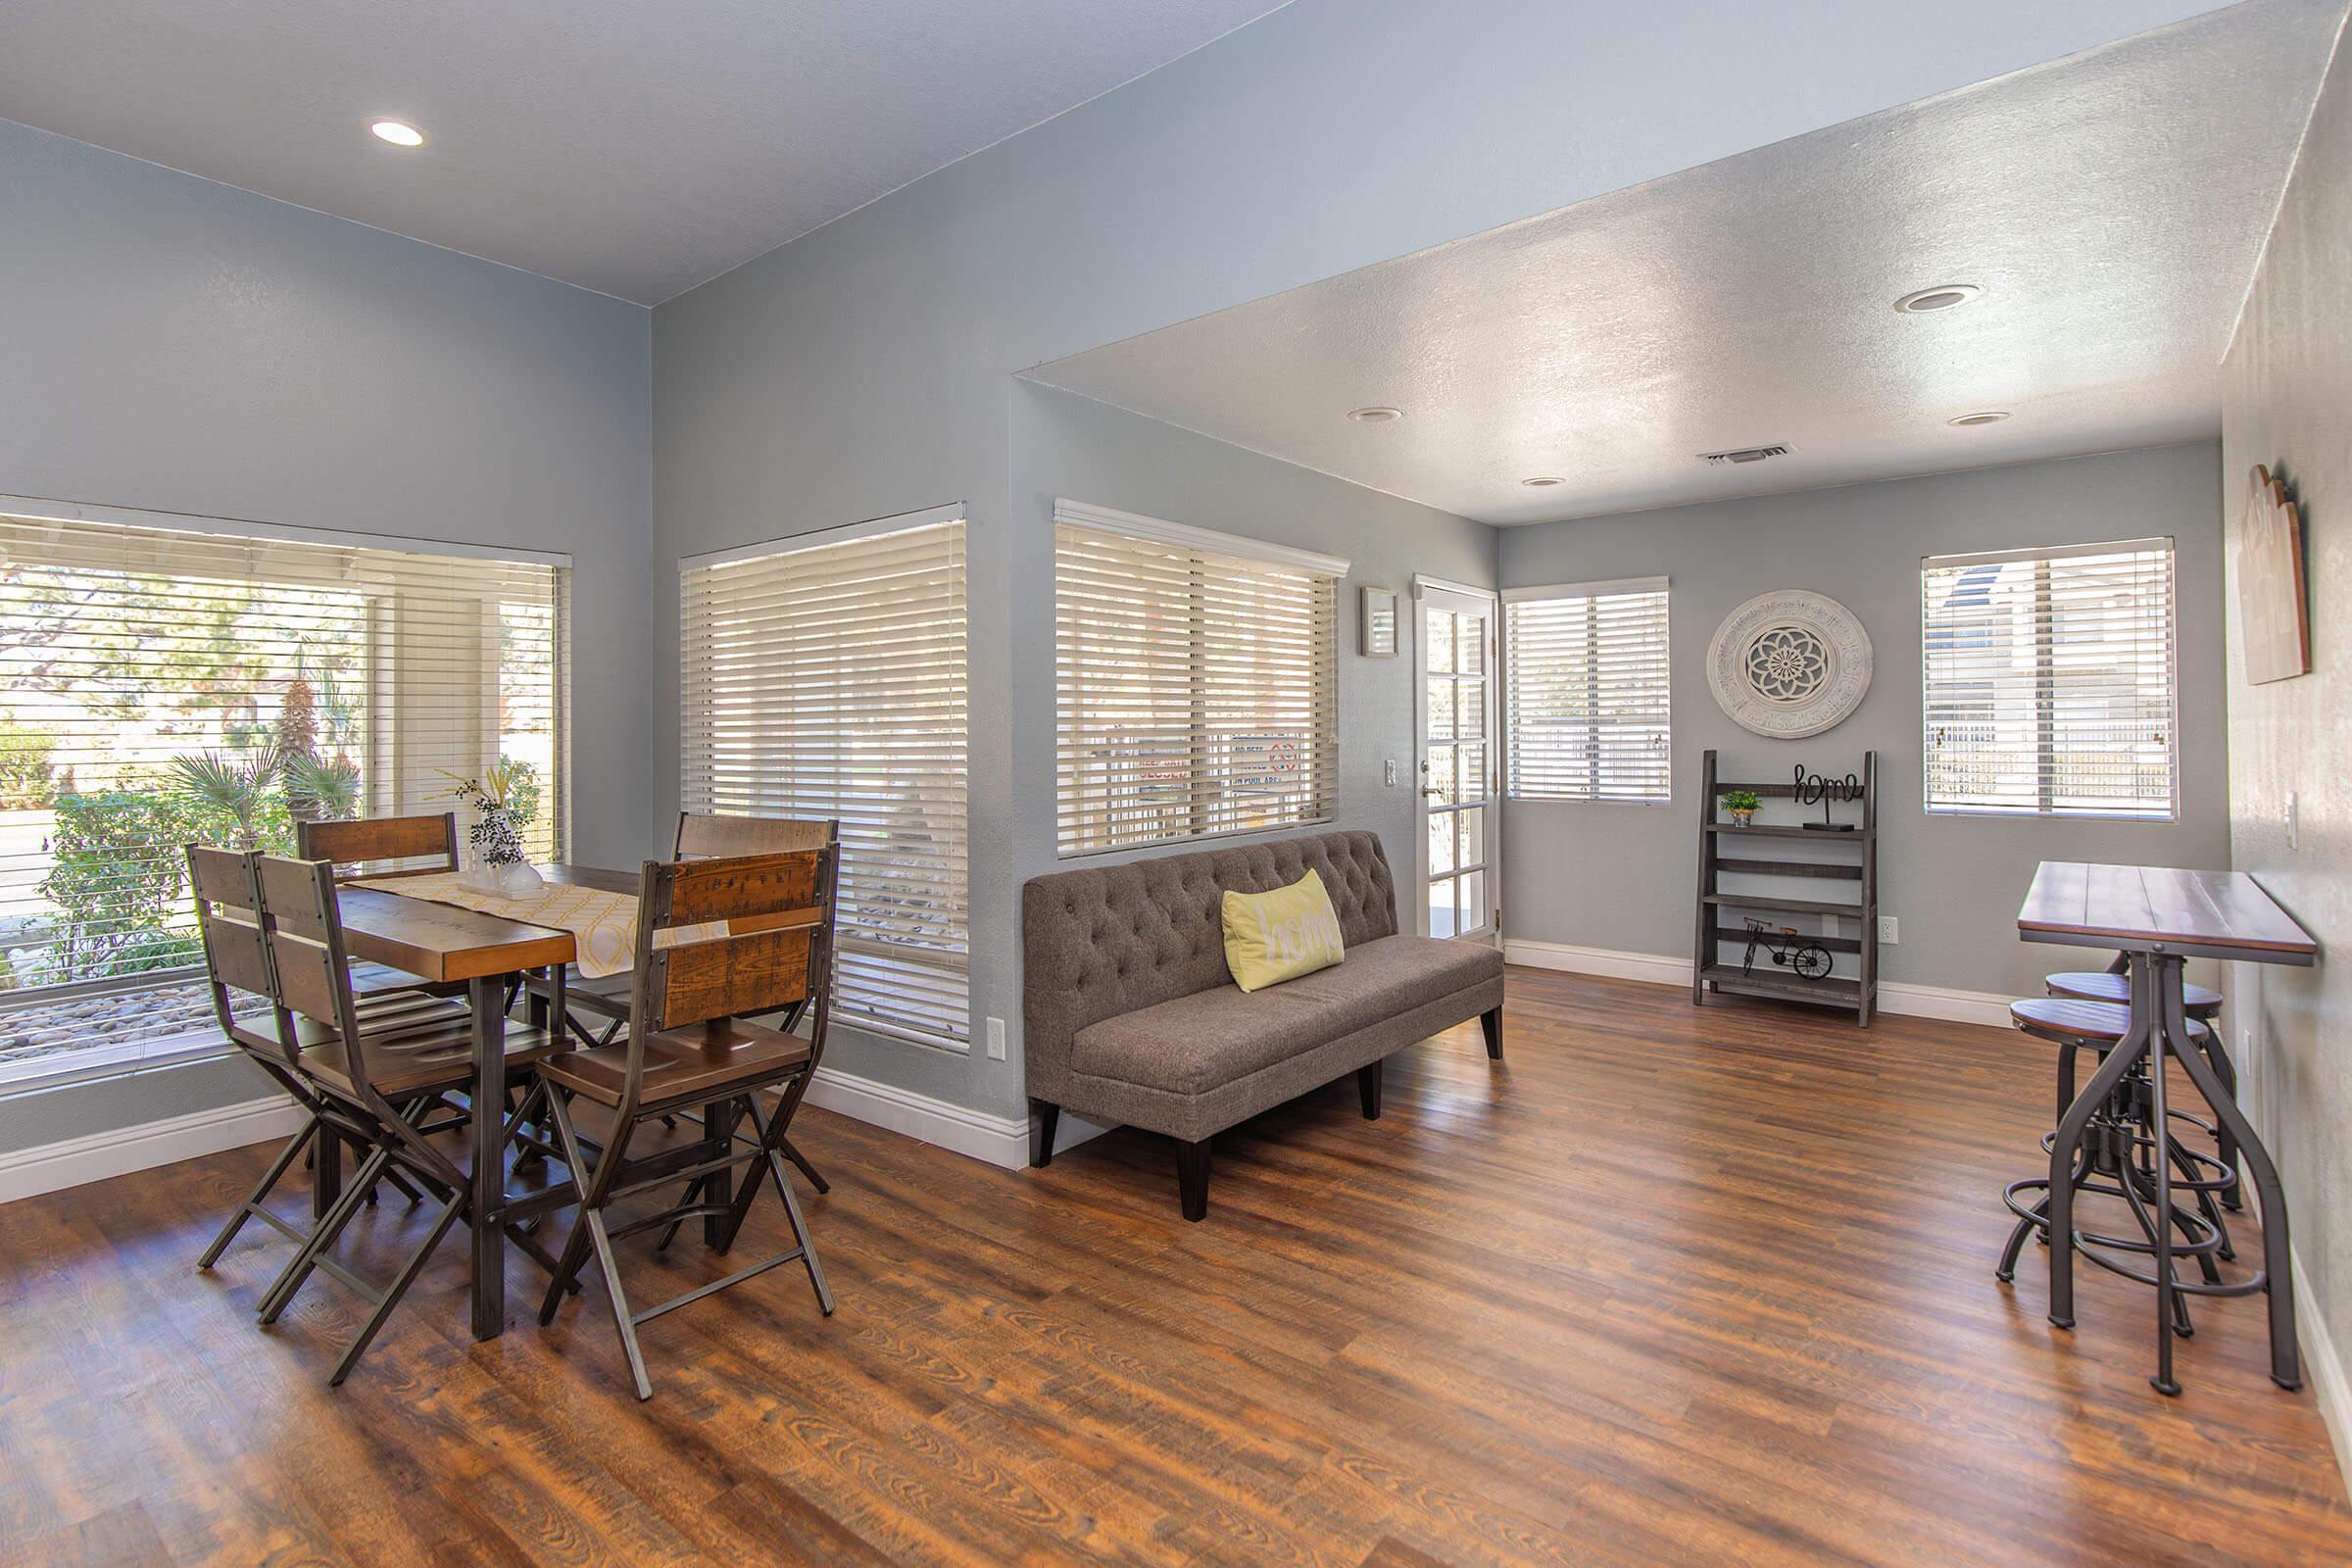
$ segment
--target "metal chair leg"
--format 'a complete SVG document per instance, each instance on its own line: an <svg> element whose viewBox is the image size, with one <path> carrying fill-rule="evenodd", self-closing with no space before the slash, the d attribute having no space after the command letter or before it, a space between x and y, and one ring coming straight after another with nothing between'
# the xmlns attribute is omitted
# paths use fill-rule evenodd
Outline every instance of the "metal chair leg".
<svg viewBox="0 0 2352 1568"><path fill-rule="evenodd" d="M635 1326L600 1204L593 1201L602 1196L589 1190L591 1183L579 1154L579 1144L563 1095L551 1095L550 1102L567 1162L583 1185L580 1214L541 1312L542 1324L551 1323L569 1278L584 1264L582 1237L595 1252L615 1317L617 1330L639 1399L651 1399L652 1388L635 1334ZM614 1162L622 1157L630 1130L624 1126L615 1128L602 1158Z"/></svg>
<svg viewBox="0 0 2352 1568"><path fill-rule="evenodd" d="M196 1267L200 1271L209 1271L291 1166L296 1155L308 1152L312 1140L321 1127L315 1117L285 1144L245 1200L230 1216L223 1228L201 1255Z"/></svg>
<svg viewBox="0 0 2352 1568"><path fill-rule="evenodd" d="M372 1151L353 1181L346 1185L332 1206L262 1298L257 1310L257 1321L266 1327L274 1323L345 1227L356 1214L390 1154L379 1149Z"/></svg>
<svg viewBox="0 0 2352 1568"><path fill-rule="evenodd" d="M819 1195L830 1194L830 1185L790 1139L786 1137L781 1140L781 1153L801 1170Z"/></svg>
<svg viewBox="0 0 2352 1568"><path fill-rule="evenodd" d="M565 1288L584 1265L590 1245L583 1206L568 1236L540 1309L539 1320L543 1327L553 1325L565 1292ZM564 1095L552 1092L548 1100L565 1161L584 1200L586 1196L587 1174L577 1138L571 1127Z"/></svg>
<svg viewBox="0 0 2352 1568"><path fill-rule="evenodd" d="M689 1184L680 1200L681 1207L696 1203L707 1189L707 1179L698 1176ZM657 1252L665 1251L672 1244L684 1222L684 1216L671 1221L664 1229L656 1249Z"/></svg>
<svg viewBox="0 0 2352 1568"><path fill-rule="evenodd" d="M635 1333L635 1321L620 1280L617 1263L601 1210L589 1210L583 1216L604 1275L619 1337L631 1373L638 1398L642 1401L651 1398L653 1391Z"/></svg>
<svg viewBox="0 0 2352 1568"><path fill-rule="evenodd" d="M453 1193L423 1242L411 1254L382 1295L373 1313L342 1356L328 1380L329 1387L341 1387L458 1217L468 1206L463 1190Z"/></svg>
<svg viewBox="0 0 2352 1568"><path fill-rule="evenodd" d="M835 1304L783 1163L778 1153L775 1136L771 1135L769 1118L760 1107L757 1095L747 1097L755 1125L759 1129L767 1165L783 1201L790 1226L823 1314L829 1317L835 1311ZM747 1191L757 1187L757 1169L747 1174Z"/></svg>

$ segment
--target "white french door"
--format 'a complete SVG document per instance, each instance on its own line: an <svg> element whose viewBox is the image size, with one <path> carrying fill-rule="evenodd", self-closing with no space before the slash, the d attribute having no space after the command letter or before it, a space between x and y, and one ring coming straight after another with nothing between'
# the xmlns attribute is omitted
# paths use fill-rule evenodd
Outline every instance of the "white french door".
<svg viewBox="0 0 2352 1568"><path fill-rule="evenodd" d="M1494 940L1497 934L1498 890L1495 867L1498 819L1496 601L1492 593L1415 578L1419 635L1414 638L1420 818L1417 884L1424 931L1432 937Z"/></svg>

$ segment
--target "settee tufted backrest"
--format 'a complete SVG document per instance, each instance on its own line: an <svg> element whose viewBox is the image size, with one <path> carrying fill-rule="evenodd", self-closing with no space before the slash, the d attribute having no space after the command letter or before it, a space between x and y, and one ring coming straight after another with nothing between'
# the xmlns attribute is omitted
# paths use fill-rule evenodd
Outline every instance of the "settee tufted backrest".
<svg viewBox="0 0 2352 1568"><path fill-rule="evenodd" d="M1023 888L1024 1048L1031 1094L1048 1100L1066 1068L1071 1037L1090 1023L1232 982L1224 957L1221 910L1224 891L1261 892L1295 883L1311 867L1321 878L1339 916L1344 942L1351 946L1397 932L1393 876L1376 833L1345 830L1084 868L1033 878Z"/></svg>

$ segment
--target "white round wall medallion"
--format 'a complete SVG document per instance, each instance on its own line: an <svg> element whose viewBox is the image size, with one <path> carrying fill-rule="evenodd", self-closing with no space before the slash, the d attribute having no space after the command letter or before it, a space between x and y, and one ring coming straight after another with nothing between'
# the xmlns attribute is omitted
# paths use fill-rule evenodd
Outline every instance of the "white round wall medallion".
<svg viewBox="0 0 2352 1568"><path fill-rule="evenodd" d="M1850 715L1866 694L1872 674L1872 645L1859 619L1838 601L1803 590L1778 590L1753 597L1731 612L1718 629L1709 648L1708 670L1712 692L1726 714L1749 731L1772 738L1798 739L1825 732Z"/></svg>

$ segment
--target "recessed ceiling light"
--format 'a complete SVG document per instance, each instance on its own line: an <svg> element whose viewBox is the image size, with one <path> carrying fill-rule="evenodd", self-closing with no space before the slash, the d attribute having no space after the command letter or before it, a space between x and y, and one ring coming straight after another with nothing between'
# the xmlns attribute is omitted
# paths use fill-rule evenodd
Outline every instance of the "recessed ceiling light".
<svg viewBox="0 0 2352 1568"><path fill-rule="evenodd" d="M1521 479L1522 485L1530 487L1551 487L1563 484L1567 481L1562 476L1534 476Z"/></svg>
<svg viewBox="0 0 2352 1568"><path fill-rule="evenodd" d="M1402 417L1402 411L1394 407L1378 406L1368 406L1349 411L1347 416L1349 420L1364 423L1377 423L1394 421Z"/></svg>
<svg viewBox="0 0 2352 1568"><path fill-rule="evenodd" d="M1981 287L1971 284L1945 284L1915 291L1893 302L1893 309L1904 314L1930 314L1958 307L1978 298L1984 291Z"/></svg>
<svg viewBox="0 0 2352 1568"><path fill-rule="evenodd" d="M389 119L379 119L370 122L368 129L376 138L394 146L413 149L423 146L427 138L420 129L405 122Z"/></svg>
<svg viewBox="0 0 2352 1568"><path fill-rule="evenodd" d="M2012 416L2009 411L1984 411L1953 417L1946 422L1955 427L1972 427L1999 422Z"/></svg>

